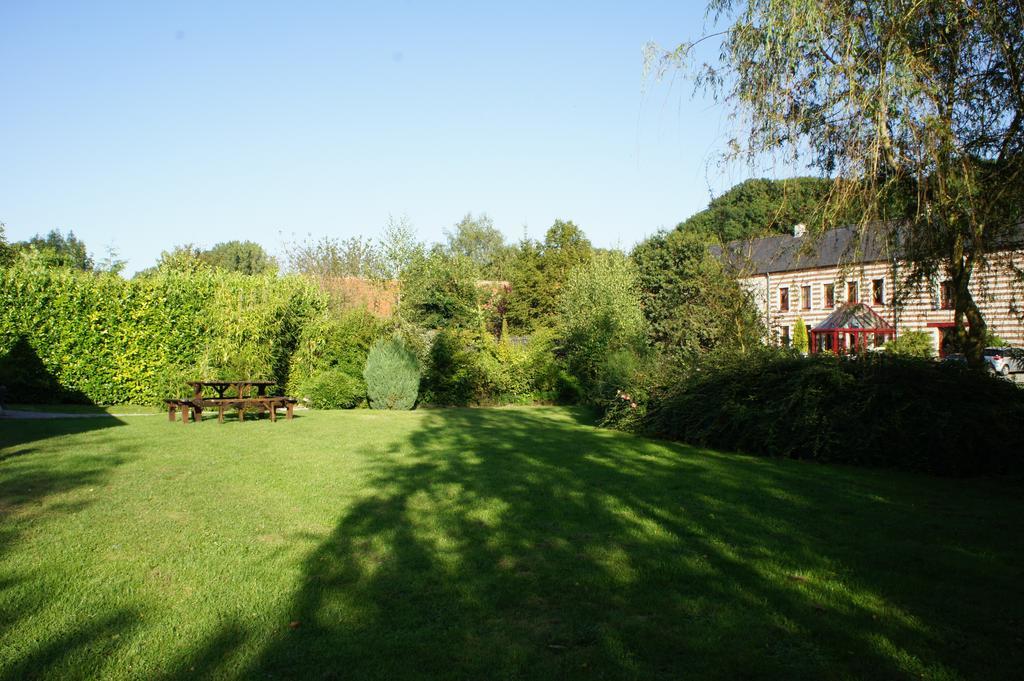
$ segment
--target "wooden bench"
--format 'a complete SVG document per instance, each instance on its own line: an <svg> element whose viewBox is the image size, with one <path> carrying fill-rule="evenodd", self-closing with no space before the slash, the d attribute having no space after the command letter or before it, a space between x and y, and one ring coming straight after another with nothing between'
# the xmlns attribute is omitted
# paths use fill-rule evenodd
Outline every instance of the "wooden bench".
<svg viewBox="0 0 1024 681"><path fill-rule="evenodd" d="M235 409L238 414L239 421L244 421L246 410L255 409L261 413L268 412L271 421L276 422L278 409L285 409L287 421L293 418L294 407L297 401L294 397L262 396L260 397L238 398L212 398L202 400L199 410L200 415L204 407L218 410L218 422L223 424L225 411L229 409Z"/></svg>
<svg viewBox="0 0 1024 681"><path fill-rule="evenodd" d="M182 415L182 422L186 424L190 422L190 414L193 420L199 420L201 413L201 408L197 408L192 400L182 399L168 399L164 401L168 409L168 420L174 423L178 410Z"/></svg>

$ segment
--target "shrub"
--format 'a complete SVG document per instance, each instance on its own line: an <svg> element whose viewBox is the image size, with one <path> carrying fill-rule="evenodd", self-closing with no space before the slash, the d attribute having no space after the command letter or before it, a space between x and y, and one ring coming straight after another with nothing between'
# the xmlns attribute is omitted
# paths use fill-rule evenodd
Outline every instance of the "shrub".
<svg viewBox="0 0 1024 681"><path fill-rule="evenodd" d="M425 377L425 400L431 404L455 406L464 406L478 400L483 377L472 334L454 329L444 329L436 334L430 352L428 370Z"/></svg>
<svg viewBox="0 0 1024 681"><path fill-rule="evenodd" d="M350 409L359 405L364 399L366 392L365 385L362 380L350 374L337 366L320 372L305 381L298 394L308 402L310 406L316 409Z"/></svg>
<svg viewBox="0 0 1024 681"><path fill-rule="evenodd" d="M793 335L792 346L794 350L805 355L809 352L809 340L807 331L807 327L802 317L798 317L795 323Z"/></svg>
<svg viewBox="0 0 1024 681"><path fill-rule="evenodd" d="M926 359L934 357L934 342L933 337L930 333L923 331L904 331L896 338L887 342L884 347L886 353L899 356Z"/></svg>
<svg viewBox="0 0 1024 681"><path fill-rule="evenodd" d="M341 312L325 312L312 319L303 327L291 364L288 392L292 394L302 393L308 381L325 371L337 369L354 377L361 376L371 345L383 334L384 322L365 309L354 309Z"/></svg>
<svg viewBox="0 0 1024 681"><path fill-rule="evenodd" d="M369 351L363 375L371 408L376 409L403 410L411 409L415 406L418 395L420 378L420 369L414 353L410 351L400 337L395 336L390 338L378 340Z"/></svg>
<svg viewBox="0 0 1024 681"><path fill-rule="evenodd" d="M883 355L865 355L852 358L816 355L806 358L766 351L739 359L733 358L706 365L675 386L661 387L651 398L642 428L646 433L694 444L749 453L830 462L909 469L947 475L1003 473L1020 470L1024 439L1024 392L1013 385L957 365Z"/></svg>

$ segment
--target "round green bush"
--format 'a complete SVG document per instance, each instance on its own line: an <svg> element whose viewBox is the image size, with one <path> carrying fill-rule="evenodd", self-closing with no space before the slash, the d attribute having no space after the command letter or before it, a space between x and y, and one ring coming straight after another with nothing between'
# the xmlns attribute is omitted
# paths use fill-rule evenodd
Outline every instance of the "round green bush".
<svg viewBox="0 0 1024 681"><path fill-rule="evenodd" d="M370 350L363 374L371 409L408 410L415 406L419 390L420 370L417 358L399 337L378 340Z"/></svg>
<svg viewBox="0 0 1024 681"><path fill-rule="evenodd" d="M312 407L316 409L349 409L357 407L363 400L365 396L365 386L360 379L339 368L333 368L318 373L303 383L301 390L301 396Z"/></svg>

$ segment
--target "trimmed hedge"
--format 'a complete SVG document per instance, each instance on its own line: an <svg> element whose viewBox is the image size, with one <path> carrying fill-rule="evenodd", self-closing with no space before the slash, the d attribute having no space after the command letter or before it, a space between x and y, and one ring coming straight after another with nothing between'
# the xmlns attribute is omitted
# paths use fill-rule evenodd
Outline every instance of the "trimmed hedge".
<svg viewBox="0 0 1024 681"><path fill-rule="evenodd" d="M762 455L871 466L881 466L955 476L1021 472L1024 453L1024 391L1014 385L955 364L881 355L844 358L819 354L807 358L766 354L737 358L717 367L704 367L675 386L653 392L639 428L648 434L698 445Z"/></svg>
<svg viewBox="0 0 1024 681"><path fill-rule="evenodd" d="M298 277L254 276L210 270L187 273L167 271L127 281L114 275L18 265L0 269L0 383L7 385L9 401L87 401L99 404L152 403L183 394L186 380L228 378L265 378L286 385L292 357L303 326L326 306L320 291ZM33 372L17 370L27 357L38 364Z"/></svg>

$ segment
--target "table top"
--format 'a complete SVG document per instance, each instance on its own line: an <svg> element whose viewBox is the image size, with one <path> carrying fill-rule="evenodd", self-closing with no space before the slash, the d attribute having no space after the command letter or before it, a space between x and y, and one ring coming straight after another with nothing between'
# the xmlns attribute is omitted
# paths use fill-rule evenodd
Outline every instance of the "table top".
<svg viewBox="0 0 1024 681"><path fill-rule="evenodd" d="M251 386L268 386L275 385L277 381L247 380L219 380L215 381L190 381L186 383L192 387L199 386L236 386L240 385Z"/></svg>

